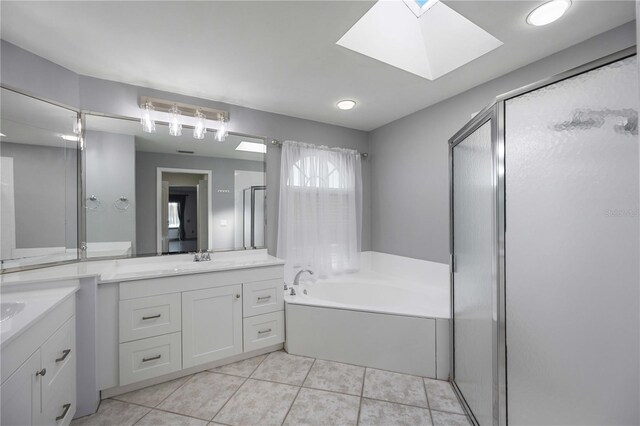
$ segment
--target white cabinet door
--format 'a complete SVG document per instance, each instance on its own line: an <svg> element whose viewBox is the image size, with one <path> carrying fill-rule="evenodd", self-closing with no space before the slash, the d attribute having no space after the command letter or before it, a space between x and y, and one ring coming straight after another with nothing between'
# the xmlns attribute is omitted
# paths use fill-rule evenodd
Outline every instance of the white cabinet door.
<svg viewBox="0 0 640 426"><path fill-rule="evenodd" d="M228 286L187 292L182 293L183 359L183 368L186 368L210 362L241 353L242 349L242 284Z"/></svg>
<svg viewBox="0 0 640 426"><path fill-rule="evenodd" d="M0 424L5 425L19 426L26 425L37 425L41 424L41 376L36 374L41 368L40 350L38 349L30 358L4 382L0 388L1 410L1 417Z"/></svg>
<svg viewBox="0 0 640 426"><path fill-rule="evenodd" d="M46 368L46 375L42 377L41 390L42 417L45 424L53 424L57 426L68 425L76 412L76 357L75 334L75 316L73 316L48 339L41 347L42 368Z"/></svg>

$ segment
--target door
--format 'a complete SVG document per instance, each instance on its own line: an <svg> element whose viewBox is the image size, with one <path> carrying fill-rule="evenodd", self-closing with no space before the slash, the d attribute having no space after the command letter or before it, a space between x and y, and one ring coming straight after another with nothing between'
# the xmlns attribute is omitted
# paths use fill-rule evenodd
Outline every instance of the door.
<svg viewBox="0 0 640 426"><path fill-rule="evenodd" d="M168 234L169 228L168 207L169 199L169 181L162 181L161 196L161 225L161 253L158 254L169 253L169 238Z"/></svg>
<svg viewBox="0 0 640 426"><path fill-rule="evenodd" d="M508 416L510 424L525 425L566 424L620 425L639 424L638 355L639 212L638 85L637 58L632 56L505 101L506 215L506 306L508 354Z"/></svg>
<svg viewBox="0 0 640 426"><path fill-rule="evenodd" d="M15 214L14 180L13 161L13 157L0 157L0 233L2 237L0 241L0 260L9 259L14 258L14 250L16 247L15 233L16 235Z"/></svg>
<svg viewBox="0 0 640 426"><path fill-rule="evenodd" d="M40 350L38 349L30 358L4 382L0 388L1 402L1 424L16 426L41 424L41 377L35 375L41 368Z"/></svg>
<svg viewBox="0 0 640 426"><path fill-rule="evenodd" d="M183 368L186 368L218 360L227 357L238 354L242 352L242 284L187 292L182 293L183 360Z"/></svg>
<svg viewBox="0 0 640 426"><path fill-rule="evenodd" d="M494 320L494 262L495 224L493 219L495 214L493 189L494 179L492 144L492 115L488 115L483 123L457 140L451 151L452 183L452 259L453 379L457 389L480 425L493 424L493 382L495 366L493 362L496 324Z"/></svg>
<svg viewBox="0 0 640 426"><path fill-rule="evenodd" d="M208 250L209 246L209 202L208 189L209 185L207 180L200 180L197 189L197 236L198 234L197 246L198 250Z"/></svg>

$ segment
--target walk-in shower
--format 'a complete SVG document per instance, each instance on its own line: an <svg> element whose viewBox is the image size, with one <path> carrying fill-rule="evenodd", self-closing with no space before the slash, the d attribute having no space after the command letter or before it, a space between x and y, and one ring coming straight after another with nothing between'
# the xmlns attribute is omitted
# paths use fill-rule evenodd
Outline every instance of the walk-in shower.
<svg viewBox="0 0 640 426"><path fill-rule="evenodd" d="M452 331L451 367L453 386L476 424L638 424L638 414L639 237L638 67L634 48L502 96L476 116L450 140Z"/></svg>

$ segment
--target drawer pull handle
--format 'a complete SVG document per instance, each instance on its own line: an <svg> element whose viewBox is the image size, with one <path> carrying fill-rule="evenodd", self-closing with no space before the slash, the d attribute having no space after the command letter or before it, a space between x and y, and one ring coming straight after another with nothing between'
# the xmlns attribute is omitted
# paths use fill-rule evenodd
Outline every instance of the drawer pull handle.
<svg viewBox="0 0 640 426"><path fill-rule="evenodd" d="M63 411L61 415L57 416L55 420L57 421L61 420L65 418L71 406L72 405L68 403L63 405Z"/></svg>
<svg viewBox="0 0 640 426"><path fill-rule="evenodd" d="M267 295L269 296L265 296L259 297L257 299L258 301L265 300L267 300L271 298L271 295Z"/></svg>
<svg viewBox="0 0 640 426"><path fill-rule="evenodd" d="M148 316L144 316L143 315L142 320L147 320L159 318L161 317L161 314L157 314L155 315Z"/></svg>
<svg viewBox="0 0 640 426"><path fill-rule="evenodd" d="M65 349L64 351L63 349L63 353L62 357L56 359L55 362L61 362L65 360L70 353L71 351L71 349Z"/></svg>
<svg viewBox="0 0 640 426"><path fill-rule="evenodd" d="M161 358L161 354L158 354L158 355L151 357L147 358L143 358L142 361L143 362L147 362L159 359Z"/></svg>
<svg viewBox="0 0 640 426"><path fill-rule="evenodd" d="M42 368L42 369L36 372L36 376L45 376L46 374L46 368Z"/></svg>
<svg viewBox="0 0 640 426"><path fill-rule="evenodd" d="M258 334L270 333L272 330L270 327L269 329L263 330L258 331Z"/></svg>

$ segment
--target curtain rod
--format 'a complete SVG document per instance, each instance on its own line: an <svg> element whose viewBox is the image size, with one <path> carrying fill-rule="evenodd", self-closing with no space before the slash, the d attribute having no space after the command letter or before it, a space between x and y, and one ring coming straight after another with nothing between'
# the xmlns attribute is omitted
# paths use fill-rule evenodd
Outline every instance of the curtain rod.
<svg viewBox="0 0 640 426"><path fill-rule="evenodd" d="M282 147L282 143L283 142L273 139L271 140L271 144L278 147ZM368 153L364 152L366 153L360 153L361 157L364 158L368 158Z"/></svg>

